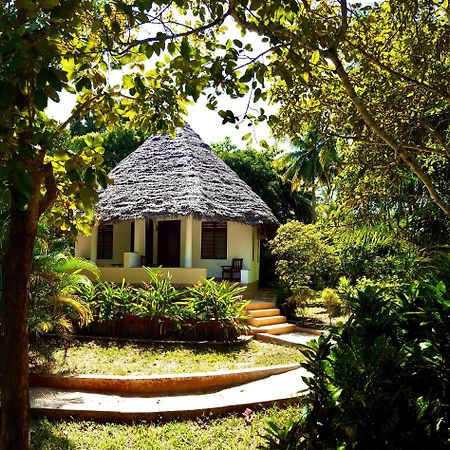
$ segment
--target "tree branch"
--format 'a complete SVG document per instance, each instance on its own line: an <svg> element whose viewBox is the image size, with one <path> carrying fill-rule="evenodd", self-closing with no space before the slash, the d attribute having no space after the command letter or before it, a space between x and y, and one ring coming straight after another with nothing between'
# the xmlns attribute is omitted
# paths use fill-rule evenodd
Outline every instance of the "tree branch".
<svg viewBox="0 0 450 450"><path fill-rule="evenodd" d="M384 141L390 147L397 152L400 157L420 179L426 188L431 197L438 207L444 211L446 215L450 216L450 206L443 200L435 187L431 178L411 156L407 153L406 149L382 128L375 120L357 94L341 61L340 60L336 50L329 49L324 52L328 58L332 61L335 66L335 71L339 78L350 99L362 117L364 121L370 130Z"/></svg>
<svg viewBox="0 0 450 450"><path fill-rule="evenodd" d="M348 8L347 1L345 0L340 0L341 14L341 24L338 30L337 38L337 42L342 42L344 39L346 35L348 27Z"/></svg>
<svg viewBox="0 0 450 450"><path fill-rule="evenodd" d="M406 149L411 150L418 152L423 152L441 155L448 156L448 151L440 149L435 149L430 147L422 146L418 146L406 144L402 144L402 147ZM386 143L380 142L371 141L362 139L357 136L347 135L343 135L335 133L330 133L332 136L343 139L352 140L360 144L375 146L386 145Z"/></svg>
<svg viewBox="0 0 450 450"><path fill-rule="evenodd" d="M39 205L39 209L38 213L39 217L47 210L52 206L55 201L57 197L58 192L56 180L54 175L52 166L50 162L43 167L44 180L46 191L44 197L40 200Z"/></svg>
<svg viewBox="0 0 450 450"><path fill-rule="evenodd" d="M133 41L127 44L122 51L118 53L119 56L123 55L132 48L144 43L157 42L161 41L174 40L185 37L205 31L214 27L222 24L226 18L230 15L230 10L227 10L222 16L218 17L211 22L196 28L192 28L184 32L170 34L166 34L162 36L145 38Z"/></svg>
<svg viewBox="0 0 450 450"><path fill-rule="evenodd" d="M406 81L427 91L437 95L445 100L450 104L450 95L435 88L426 83L413 78L394 69L381 61L373 55L369 53L365 50L354 44L350 42L350 44L372 63L378 67L386 71L392 75L402 80Z"/></svg>

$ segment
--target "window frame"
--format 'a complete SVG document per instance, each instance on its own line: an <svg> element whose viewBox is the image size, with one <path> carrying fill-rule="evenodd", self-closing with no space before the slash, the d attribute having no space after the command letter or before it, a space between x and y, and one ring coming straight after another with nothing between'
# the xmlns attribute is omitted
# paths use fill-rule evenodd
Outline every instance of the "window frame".
<svg viewBox="0 0 450 450"><path fill-rule="evenodd" d="M103 224L98 226L97 233L97 259L113 260L114 252L114 228L113 224ZM105 248L105 243L108 242L108 247ZM108 241L105 240L108 239Z"/></svg>
<svg viewBox="0 0 450 450"><path fill-rule="evenodd" d="M201 259L226 260L228 252L228 227L227 222L213 221L202 221L201 232ZM205 254L205 233L212 233L212 254ZM223 236L225 240L219 244L218 240ZM221 248L224 248L224 254L218 253Z"/></svg>

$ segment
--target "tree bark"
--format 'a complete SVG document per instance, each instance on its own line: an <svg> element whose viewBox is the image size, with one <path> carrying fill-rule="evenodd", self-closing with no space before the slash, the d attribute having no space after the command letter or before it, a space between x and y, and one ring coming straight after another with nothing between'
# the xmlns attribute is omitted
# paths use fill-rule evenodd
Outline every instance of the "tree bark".
<svg viewBox="0 0 450 450"><path fill-rule="evenodd" d="M30 446L29 437L29 390L28 331L28 314L30 299L30 282L33 246L37 230L37 208L30 205L27 211L19 211L12 205L8 241L4 263L4 286L2 304L1 341L1 400L0 435L0 450L28 450Z"/></svg>

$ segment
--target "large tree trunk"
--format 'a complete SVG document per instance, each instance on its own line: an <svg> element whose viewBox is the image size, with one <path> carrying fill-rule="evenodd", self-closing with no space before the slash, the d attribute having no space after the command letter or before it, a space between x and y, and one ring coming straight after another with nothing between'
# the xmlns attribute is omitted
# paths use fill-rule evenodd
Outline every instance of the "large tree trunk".
<svg viewBox="0 0 450 450"><path fill-rule="evenodd" d="M10 228L4 263L4 286L2 304L1 342L1 406L0 437L0 450L20 450L29 449L29 382L28 373L29 369L28 360L28 312L30 300L29 286L30 282L33 246L37 229L37 218L36 209L32 207L25 211L19 211L12 206L11 211Z"/></svg>

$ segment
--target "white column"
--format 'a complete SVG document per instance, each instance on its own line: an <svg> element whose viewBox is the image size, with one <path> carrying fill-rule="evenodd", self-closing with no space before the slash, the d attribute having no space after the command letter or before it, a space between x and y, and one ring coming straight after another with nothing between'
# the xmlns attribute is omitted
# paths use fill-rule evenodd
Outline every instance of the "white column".
<svg viewBox="0 0 450 450"><path fill-rule="evenodd" d="M141 219L139 220L135 220L135 234L134 247L134 251L142 256L146 255L145 254L145 243L146 227L146 223L145 219Z"/></svg>
<svg viewBox="0 0 450 450"><path fill-rule="evenodd" d="M192 216L187 216L185 224L185 236L184 259L184 268L192 268L192 258L193 238L192 234L193 224L193 220Z"/></svg>
<svg viewBox="0 0 450 450"><path fill-rule="evenodd" d="M92 227L92 232L90 244L90 260L95 263L97 262L97 255L98 235L98 227Z"/></svg>

